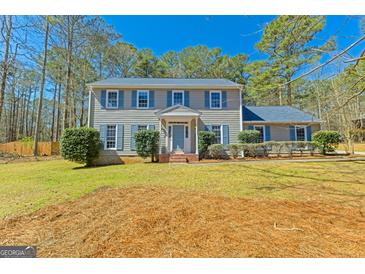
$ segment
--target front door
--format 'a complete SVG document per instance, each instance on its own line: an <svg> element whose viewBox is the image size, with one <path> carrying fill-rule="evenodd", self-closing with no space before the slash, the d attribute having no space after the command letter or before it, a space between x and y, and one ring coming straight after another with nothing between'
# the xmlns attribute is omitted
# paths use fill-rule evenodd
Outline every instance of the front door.
<svg viewBox="0 0 365 274"><path fill-rule="evenodd" d="M184 132L185 126L183 125L173 125L172 135L172 150L175 151L184 151Z"/></svg>

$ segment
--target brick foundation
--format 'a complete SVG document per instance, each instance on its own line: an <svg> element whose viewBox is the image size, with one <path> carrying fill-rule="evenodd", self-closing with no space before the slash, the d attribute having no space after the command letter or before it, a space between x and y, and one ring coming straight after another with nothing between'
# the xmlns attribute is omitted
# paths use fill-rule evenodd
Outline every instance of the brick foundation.
<svg viewBox="0 0 365 274"><path fill-rule="evenodd" d="M162 163L169 163L167 162L176 163L188 163L195 162L199 161L199 156L195 154L190 153L188 154L160 154L159 157L159 162Z"/></svg>

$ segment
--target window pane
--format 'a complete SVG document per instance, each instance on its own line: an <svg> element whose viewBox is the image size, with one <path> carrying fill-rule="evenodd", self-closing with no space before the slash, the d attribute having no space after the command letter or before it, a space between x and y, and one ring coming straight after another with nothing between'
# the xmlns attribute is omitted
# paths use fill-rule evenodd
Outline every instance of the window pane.
<svg viewBox="0 0 365 274"><path fill-rule="evenodd" d="M138 125L138 131L145 130L147 130L147 125Z"/></svg>
<svg viewBox="0 0 365 274"><path fill-rule="evenodd" d="M106 143L106 148L116 148L116 125L109 125L107 126Z"/></svg>
<svg viewBox="0 0 365 274"><path fill-rule="evenodd" d="M211 107L214 108L220 108L221 106L221 96L220 92L211 92Z"/></svg>
<svg viewBox="0 0 365 274"><path fill-rule="evenodd" d="M145 92L139 92L138 95L138 107L145 108L149 107L148 106L148 92L144 91Z"/></svg>
<svg viewBox="0 0 365 274"><path fill-rule="evenodd" d="M107 107L114 108L112 107L117 107L117 92L109 92L107 93L108 95Z"/></svg>
<svg viewBox="0 0 365 274"><path fill-rule="evenodd" d="M305 131L304 127L296 127L296 131L297 141L305 141Z"/></svg>
<svg viewBox="0 0 365 274"><path fill-rule="evenodd" d="M213 143L217 144L220 144L221 142L221 126L219 125L212 125L212 131L215 135L215 142Z"/></svg>
<svg viewBox="0 0 365 274"><path fill-rule="evenodd" d="M256 130L260 132L259 141L260 143L264 142L264 131L262 126L258 126L254 128Z"/></svg>
<svg viewBox="0 0 365 274"><path fill-rule="evenodd" d="M183 93L181 92L174 92L173 95L173 104L175 105L179 105L177 104L183 105Z"/></svg>

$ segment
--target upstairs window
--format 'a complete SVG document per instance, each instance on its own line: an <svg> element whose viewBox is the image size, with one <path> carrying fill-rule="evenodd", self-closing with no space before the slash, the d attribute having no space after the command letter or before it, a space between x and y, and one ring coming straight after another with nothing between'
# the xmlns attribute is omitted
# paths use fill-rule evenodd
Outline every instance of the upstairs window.
<svg viewBox="0 0 365 274"><path fill-rule="evenodd" d="M172 96L172 105L184 105L184 92L182 91L173 91Z"/></svg>
<svg viewBox="0 0 365 274"><path fill-rule="evenodd" d="M210 94L210 108L213 109L220 109L222 106L222 102L221 91L211 91Z"/></svg>
<svg viewBox="0 0 365 274"><path fill-rule="evenodd" d="M137 93L137 107L140 108L148 108L149 104L149 91L141 90L140 89Z"/></svg>
<svg viewBox="0 0 365 274"><path fill-rule="evenodd" d="M118 106L118 92L116 91L110 91L108 90L106 95L107 103L107 108L117 108Z"/></svg>
<svg viewBox="0 0 365 274"><path fill-rule="evenodd" d="M216 144L220 144L222 143L221 136L222 138L221 129L221 125L212 125L212 131L215 135L215 139L214 143Z"/></svg>
<svg viewBox="0 0 365 274"><path fill-rule="evenodd" d="M305 127L303 126L296 126L295 129L296 137L296 141L304 141L306 140L306 136Z"/></svg>

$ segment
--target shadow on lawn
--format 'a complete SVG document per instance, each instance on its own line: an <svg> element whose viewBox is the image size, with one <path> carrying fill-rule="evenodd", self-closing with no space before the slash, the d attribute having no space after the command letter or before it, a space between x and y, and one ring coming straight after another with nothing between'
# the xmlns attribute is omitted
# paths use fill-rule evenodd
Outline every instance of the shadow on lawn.
<svg viewBox="0 0 365 274"><path fill-rule="evenodd" d="M271 185L269 186L264 186L254 187L254 189L267 191L272 192L290 190L290 189L302 191L311 192L316 194L320 193L337 196L341 196L346 198L346 202L350 202L354 201L361 202L365 197L365 193L359 193L342 190L338 190L334 188L329 186L319 185L313 185L313 188L308 186L308 183L296 183L289 184L283 183L279 181L275 181L276 186ZM250 170L255 170L259 172L274 175L281 177L291 178L306 179L313 180L319 182L329 182L361 185L365 185L365 183L361 182L353 182L345 181L341 180L329 179L307 176L302 176L289 173L282 172L278 172L271 170L262 169L250 166ZM322 188L319 190L315 188L318 186Z"/></svg>

